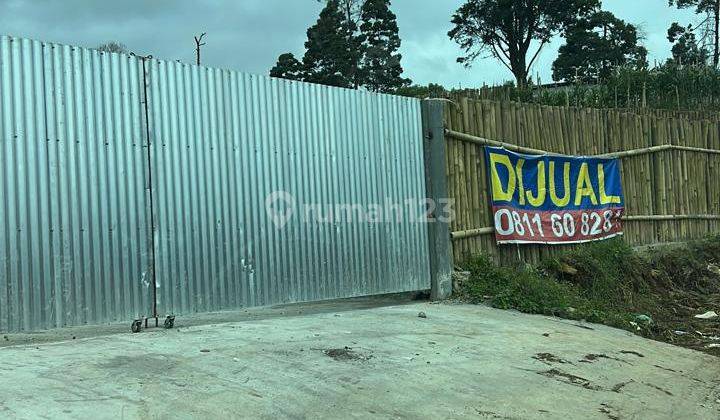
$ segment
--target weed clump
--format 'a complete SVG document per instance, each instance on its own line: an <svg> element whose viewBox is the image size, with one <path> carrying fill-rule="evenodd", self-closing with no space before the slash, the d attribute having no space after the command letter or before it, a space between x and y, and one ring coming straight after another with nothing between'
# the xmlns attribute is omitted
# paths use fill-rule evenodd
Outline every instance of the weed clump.
<svg viewBox="0 0 720 420"><path fill-rule="evenodd" d="M465 267L471 273L460 292L472 303L487 303L496 308L517 310L522 312L549 315L604 324L629 330L648 337L699 349L703 338L720 334L707 324L698 326L692 315L720 308L720 235L677 247L665 248L639 253L620 239L588 244L542 261L534 266L507 267L497 265L489 256L483 255L470 259Z"/></svg>
<svg viewBox="0 0 720 420"><path fill-rule="evenodd" d="M553 315L566 312L568 308L578 305L581 301L577 288L572 285L559 282L538 270L531 267L515 268L498 266L487 256L483 255L472 260L468 267L471 274L470 280L467 285L467 294L473 302L478 303L489 299L495 307L503 309L516 309L523 312Z"/></svg>
<svg viewBox="0 0 720 420"><path fill-rule="evenodd" d="M560 281L576 284L579 288L580 294L594 304L601 306L605 309L611 308L624 310L635 305L635 300L640 296L648 295L649 287L645 277L650 270L648 263L637 253L622 240L615 239L609 241L593 243L544 261L540 264L547 273Z"/></svg>

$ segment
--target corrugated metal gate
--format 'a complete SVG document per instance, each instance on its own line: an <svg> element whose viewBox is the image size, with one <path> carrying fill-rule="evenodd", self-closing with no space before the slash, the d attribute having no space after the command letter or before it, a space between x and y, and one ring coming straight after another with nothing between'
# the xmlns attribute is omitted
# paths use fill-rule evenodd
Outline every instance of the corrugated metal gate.
<svg viewBox="0 0 720 420"><path fill-rule="evenodd" d="M126 320L152 312L155 272L159 312L177 314L425 289L430 284L426 227L417 221L424 191L420 105L416 100L320 86L207 68L6 37L0 38L0 163L2 170L0 188L0 332ZM333 205L339 204L367 209L379 204L403 221L371 223L360 220L326 220ZM295 213L280 230L266 210L267 196L280 190L295 203ZM320 210L312 218L307 209Z"/></svg>
<svg viewBox="0 0 720 420"><path fill-rule="evenodd" d="M0 171L0 259L0 331L29 330L128 319L151 310L151 262L149 250L149 197L146 190L147 158L142 109L142 69L140 61L131 56L101 55L95 51L2 36L0 40Z"/></svg>

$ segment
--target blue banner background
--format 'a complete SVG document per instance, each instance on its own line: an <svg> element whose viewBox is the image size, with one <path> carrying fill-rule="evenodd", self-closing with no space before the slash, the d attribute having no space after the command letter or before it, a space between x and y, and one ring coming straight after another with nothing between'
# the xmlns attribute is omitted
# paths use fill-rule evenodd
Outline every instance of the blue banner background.
<svg viewBox="0 0 720 420"><path fill-rule="evenodd" d="M486 160L488 167L488 179L493 205L498 206L508 206L520 209L542 211L592 209L604 209L610 207L624 207L624 198L622 190L619 160L601 158L541 155L528 155L515 153L502 148L492 147L485 147ZM548 190L544 204L540 207L536 207L527 202L521 204L519 198L517 186L512 201L499 201L493 196L492 179L493 175L490 158L491 154L503 155L508 156L513 168L517 168L517 164L520 159L526 160L523 166L522 177L525 191L532 191L535 197L538 192L538 162L544 162L546 175L545 185ZM562 197L566 194L563 177L565 164L570 162L570 188L571 200L567 206L560 207L551 201L549 187L549 165L551 161L555 162L555 171L554 175L557 196ZM598 205L592 205L590 197L583 197L580 206L575 205L576 189L581 167L584 163L588 164L589 175L594 192L598 199ZM620 203L606 204L600 204L600 186L598 174L598 164L602 164L604 169L604 189L607 196L620 196ZM507 185L510 175L507 167L502 164L496 164L498 174L503 185Z"/></svg>

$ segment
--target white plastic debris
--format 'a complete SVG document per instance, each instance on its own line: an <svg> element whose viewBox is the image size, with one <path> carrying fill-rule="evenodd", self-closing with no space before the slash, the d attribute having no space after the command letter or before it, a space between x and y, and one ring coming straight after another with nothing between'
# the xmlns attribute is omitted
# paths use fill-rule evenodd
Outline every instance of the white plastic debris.
<svg viewBox="0 0 720 420"><path fill-rule="evenodd" d="M710 311L703 314L696 315L695 318L699 319L703 319L707 320L712 319L719 317L719 315L714 311Z"/></svg>
<svg viewBox="0 0 720 420"><path fill-rule="evenodd" d="M647 315L638 315L635 317L635 321L639 324L641 324L645 326L652 326L653 322L652 318Z"/></svg>

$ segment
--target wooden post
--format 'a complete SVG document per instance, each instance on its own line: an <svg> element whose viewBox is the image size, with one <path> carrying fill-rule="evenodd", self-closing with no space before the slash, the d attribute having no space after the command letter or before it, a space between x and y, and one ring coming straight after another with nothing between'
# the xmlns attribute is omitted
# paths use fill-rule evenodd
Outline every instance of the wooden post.
<svg viewBox="0 0 720 420"><path fill-rule="evenodd" d="M615 107L613 108L617 109L619 105L618 104L618 91L617 86L615 86L614 91Z"/></svg>
<svg viewBox="0 0 720 420"><path fill-rule="evenodd" d="M445 105L443 101L435 100L424 100L422 104L422 118L424 141L424 151L426 190L426 197L436 203L435 210L427 224L428 228L428 236L431 284L431 299L436 300L448 298L452 293L452 282L453 262L450 223L445 217L445 211L443 203L449 198L446 165L446 150L445 129L443 119Z"/></svg>
<svg viewBox="0 0 720 420"><path fill-rule="evenodd" d="M647 99L646 95L647 91L646 83L643 83L642 100L642 108L645 109L647 105Z"/></svg>

